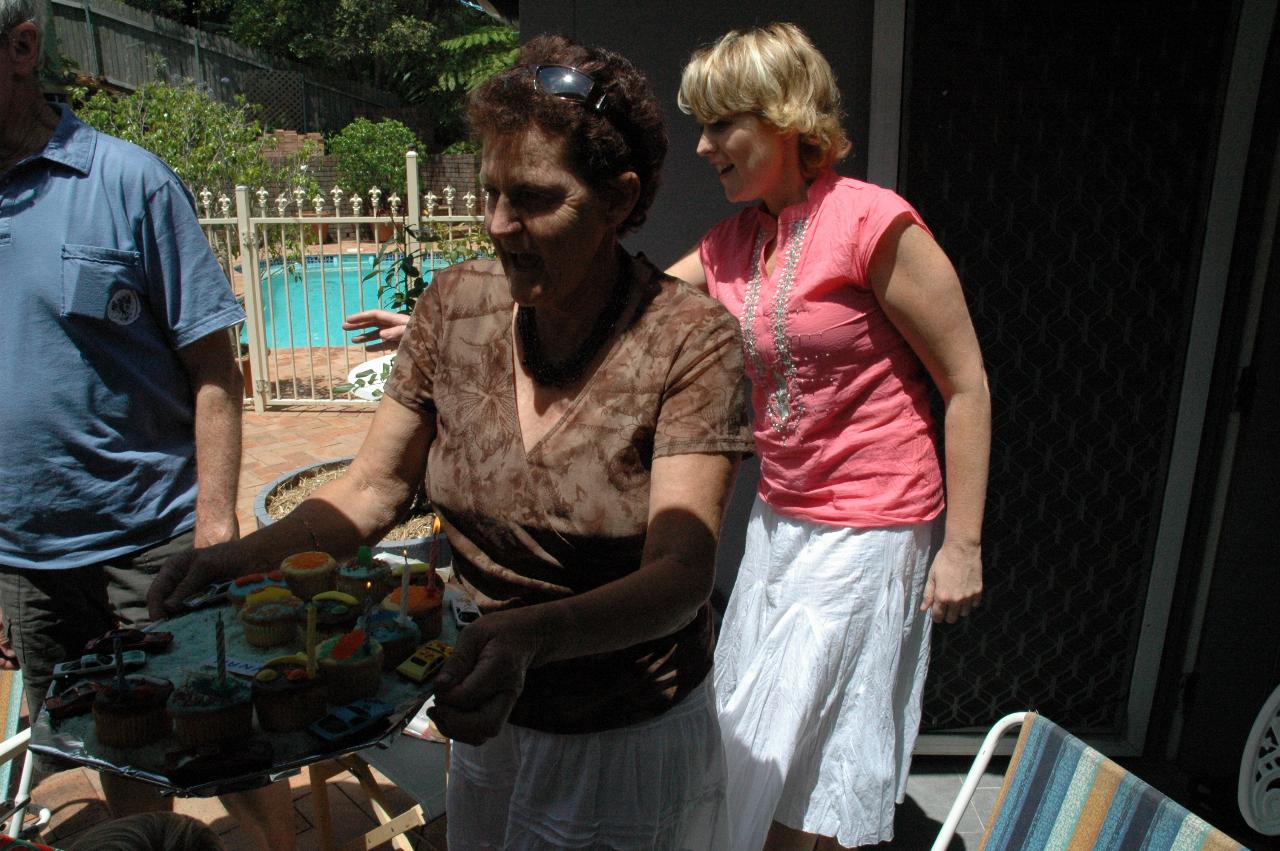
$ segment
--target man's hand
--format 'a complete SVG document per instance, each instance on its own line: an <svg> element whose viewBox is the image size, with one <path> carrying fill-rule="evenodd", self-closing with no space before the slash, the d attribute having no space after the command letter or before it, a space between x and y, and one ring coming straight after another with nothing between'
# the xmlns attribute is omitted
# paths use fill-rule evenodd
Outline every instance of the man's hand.
<svg viewBox="0 0 1280 851"><path fill-rule="evenodd" d="M245 568L242 562L229 558L225 544L202 549L191 550L174 556L165 562L150 586L147 599L150 616L157 621L184 612L182 601L205 590L213 583L227 580L251 571Z"/></svg>
<svg viewBox="0 0 1280 851"><path fill-rule="evenodd" d="M435 685L436 703L428 714L443 734L468 744L478 745L491 738L501 730L524 686L525 675L535 656L538 643L533 630L529 629L526 609L489 614L476 620L461 633L456 648L436 676Z"/></svg>
<svg viewBox="0 0 1280 851"><path fill-rule="evenodd" d="M410 317L406 314L397 313L380 309L374 309L353 313L345 317L342 324L344 330L370 329L353 337L351 343L356 344L367 343L366 350L371 351L397 350L403 338Z"/></svg>

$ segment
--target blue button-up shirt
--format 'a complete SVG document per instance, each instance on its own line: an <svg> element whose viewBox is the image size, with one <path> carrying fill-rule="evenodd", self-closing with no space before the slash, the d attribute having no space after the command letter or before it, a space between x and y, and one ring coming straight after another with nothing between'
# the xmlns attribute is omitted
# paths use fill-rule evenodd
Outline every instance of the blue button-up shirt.
<svg viewBox="0 0 1280 851"><path fill-rule="evenodd" d="M194 395L178 350L245 317L197 222L194 201L177 176L150 152L90 128L63 106L60 122L45 148L0 175L0 431L4 460L0 464L0 564L26 568L71 568L99 562L159 543L195 525Z"/></svg>

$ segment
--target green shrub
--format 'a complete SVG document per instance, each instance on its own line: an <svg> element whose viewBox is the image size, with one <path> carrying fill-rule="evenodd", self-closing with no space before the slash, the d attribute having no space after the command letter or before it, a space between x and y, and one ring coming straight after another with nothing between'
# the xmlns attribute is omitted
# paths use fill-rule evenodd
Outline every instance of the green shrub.
<svg viewBox="0 0 1280 851"><path fill-rule="evenodd" d="M206 187L215 192L232 194L236 184L244 184L253 189L274 181L293 185L303 173L296 165L311 154L305 150L277 169L268 162L264 153L274 145L274 140L263 137L263 129L242 97L233 104L222 103L187 80L177 85L160 82L148 83L129 95L115 97L100 91L90 96L84 88L71 89L70 95L78 116L96 129L144 147L168 163L195 194ZM304 186L309 197L318 186Z"/></svg>
<svg viewBox="0 0 1280 851"><path fill-rule="evenodd" d="M386 207L388 198L393 194L406 199L407 190L405 179L405 155L408 150L419 148L419 141L413 131L399 121L387 119L374 123L364 118L357 118L329 139L329 150L337 159L340 186L347 195L357 193L367 200L369 189L377 187L381 192L381 206Z"/></svg>

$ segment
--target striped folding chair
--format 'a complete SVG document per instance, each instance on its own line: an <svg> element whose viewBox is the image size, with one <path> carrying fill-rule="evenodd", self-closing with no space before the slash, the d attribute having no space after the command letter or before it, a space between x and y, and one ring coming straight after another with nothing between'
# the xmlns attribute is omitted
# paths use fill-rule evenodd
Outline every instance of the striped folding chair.
<svg viewBox="0 0 1280 851"><path fill-rule="evenodd" d="M1235 851L1244 847L1053 723L1033 712L1011 714L1000 720L988 734L933 847L933 851L945 851L1002 734L1020 724L1021 731L978 851L1039 851L1043 849L1114 851L1137 849L1148 851Z"/></svg>

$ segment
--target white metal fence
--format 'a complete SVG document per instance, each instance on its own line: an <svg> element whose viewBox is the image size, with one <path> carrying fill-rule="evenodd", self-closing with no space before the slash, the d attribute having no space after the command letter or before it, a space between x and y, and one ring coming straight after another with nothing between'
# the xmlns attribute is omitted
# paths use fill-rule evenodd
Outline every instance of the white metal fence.
<svg viewBox="0 0 1280 851"><path fill-rule="evenodd" d="M246 323L232 330L246 375L246 392L258 412L270 405L374 405L345 387L358 368L381 355L349 343L355 332L340 329L342 318L356 311L387 306L393 287L406 285L400 262L407 254L424 274L458 256L483 251L482 215L477 214L478 199L469 191L460 197L451 186L420 194L416 153L406 155L407 199L392 195L383 206L380 189L352 193L342 186L308 198L302 188L270 198L266 190L237 186L234 199L204 191L197 193L200 222L246 311Z"/></svg>

